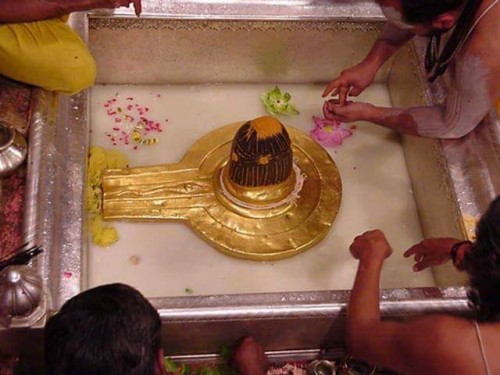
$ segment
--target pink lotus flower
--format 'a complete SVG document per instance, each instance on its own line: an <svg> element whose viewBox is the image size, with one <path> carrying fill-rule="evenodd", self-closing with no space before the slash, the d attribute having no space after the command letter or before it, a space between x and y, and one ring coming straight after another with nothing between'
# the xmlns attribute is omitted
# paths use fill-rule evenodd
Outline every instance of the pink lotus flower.
<svg viewBox="0 0 500 375"><path fill-rule="evenodd" d="M352 135L352 131L344 127L343 128L344 123L334 120L330 120L315 116L313 116L313 120L316 126L310 133L311 137L317 141L320 144L326 147L332 147L337 146L342 144L344 139Z"/></svg>

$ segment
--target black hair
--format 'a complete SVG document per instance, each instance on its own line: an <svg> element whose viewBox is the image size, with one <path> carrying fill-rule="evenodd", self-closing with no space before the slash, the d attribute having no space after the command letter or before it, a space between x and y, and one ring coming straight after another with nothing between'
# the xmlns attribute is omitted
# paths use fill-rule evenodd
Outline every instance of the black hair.
<svg viewBox="0 0 500 375"><path fill-rule="evenodd" d="M464 4L466 0L401 0L402 10L405 21L411 24L425 23L429 23L438 16L446 12L454 10Z"/></svg>
<svg viewBox="0 0 500 375"><path fill-rule="evenodd" d="M428 81L432 82L444 73L458 50L462 47L474 25L473 25L476 14L483 0L442 0L438 1L432 0L403 0L403 13L407 22L412 23L428 23L441 14L456 9L463 3L465 4L461 13L456 22L455 27L445 46L441 49L440 45L441 35L447 30L440 30L430 35L425 57L425 67Z"/></svg>
<svg viewBox="0 0 500 375"><path fill-rule="evenodd" d="M476 241L469 251L464 255L465 267L469 275L471 288L468 294L472 305L476 312L479 320L496 321L500 319L500 196L498 196L490 205L487 211L481 218L476 229Z"/></svg>
<svg viewBox="0 0 500 375"><path fill-rule="evenodd" d="M51 375L154 375L155 361L161 342L161 321L157 312L145 297L132 287L122 284L109 284L87 290L67 301L56 315L52 316L48 321L45 328L45 358L47 369Z"/></svg>

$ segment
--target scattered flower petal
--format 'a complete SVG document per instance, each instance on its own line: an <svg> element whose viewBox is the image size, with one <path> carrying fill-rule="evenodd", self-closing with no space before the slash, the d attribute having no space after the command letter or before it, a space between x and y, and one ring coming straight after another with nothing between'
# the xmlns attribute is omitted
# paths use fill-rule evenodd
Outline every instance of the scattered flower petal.
<svg viewBox="0 0 500 375"><path fill-rule="evenodd" d="M136 103L134 97L128 96L124 99L118 99L120 95L116 92L115 96L105 101L103 105L105 111L111 122L110 128L105 134L113 146L123 145L132 147L136 151L138 146L151 145L159 143L159 138L152 136L155 133L159 133L163 132L162 126L159 121L146 117L146 114L150 112L150 108ZM156 94L155 99L161 97L161 94Z"/></svg>

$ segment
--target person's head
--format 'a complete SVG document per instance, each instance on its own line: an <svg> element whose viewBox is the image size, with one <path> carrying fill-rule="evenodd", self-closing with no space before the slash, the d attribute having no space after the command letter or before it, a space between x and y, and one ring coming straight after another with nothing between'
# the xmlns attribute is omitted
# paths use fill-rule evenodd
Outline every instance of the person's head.
<svg viewBox="0 0 500 375"><path fill-rule="evenodd" d="M45 328L45 356L46 366L50 375L143 375L164 374L163 359L163 351L161 347L161 321L157 312L145 297L131 287L121 284L108 284L88 290L67 301L56 315L52 316L48 321Z"/></svg>
<svg viewBox="0 0 500 375"><path fill-rule="evenodd" d="M377 0L388 21L403 29L410 29L417 34L422 35L430 35L443 33L453 27L456 23L462 6L466 0Z"/></svg>
<svg viewBox="0 0 500 375"><path fill-rule="evenodd" d="M492 321L500 319L500 195L490 205L487 211L482 217L479 222L476 229L476 241L465 255L464 260L464 265L470 279L471 290L469 293L469 297L480 319Z"/></svg>

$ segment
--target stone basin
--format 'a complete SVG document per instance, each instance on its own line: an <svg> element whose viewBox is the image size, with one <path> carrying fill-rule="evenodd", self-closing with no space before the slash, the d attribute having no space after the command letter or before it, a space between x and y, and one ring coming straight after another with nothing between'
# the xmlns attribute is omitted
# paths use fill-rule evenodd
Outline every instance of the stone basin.
<svg viewBox="0 0 500 375"><path fill-rule="evenodd" d="M326 82L345 68L361 60L383 27L384 18L376 5L362 1L255 1L242 3L233 1L144 1L144 15L138 20L129 10L71 15L70 22L88 42L99 69L97 87L72 97L58 96L36 89L30 135L28 190L24 236L44 245L45 253L32 264L42 274L47 300L47 315L27 328L0 331L2 352L28 354L39 360L40 346L32 344L40 339L46 317L79 291L105 282L122 281L138 287L157 308L163 320L165 353L187 361L215 359L219 349L244 335L253 334L274 358L313 358L322 350L343 347L343 316L356 266L346 251L352 236L377 225L377 214L384 222L383 229L393 233L399 254L412 243L429 236L473 237L473 224L493 196L500 177L493 166L498 157L499 122L487 121L462 140L442 141L396 135L367 123L340 149L330 152L341 168L344 187L343 208L359 212L363 204L378 211L365 220L342 213L328 238L338 256L325 249L311 250L316 262L326 259L334 264L337 283L326 268L306 276L290 277L305 264L315 269L308 253L271 265L235 260L213 250L210 256L213 283L207 283L202 269L191 264L181 272L162 266L173 278L132 267L127 261L133 254L121 245L101 251L89 244L83 200L86 157L89 145L105 145L94 131L99 103L111 90L149 90L150 84L186 95L213 87L225 90L222 96L239 95L243 87L252 87L254 97L266 87L276 83L290 91L303 89L302 103L307 101L304 117L283 120L307 133L306 119L322 103L318 98ZM411 271L399 281L391 277L412 263L393 261L383 273L381 310L385 316L402 319L426 312L468 312L464 277L447 265L429 271L424 280L412 279ZM438 100L421 72L422 46L418 40L402 49L377 75L375 85L381 94L364 97L382 105L403 106L424 105ZM386 143L394 152L386 162L405 169L397 178L398 191L378 192L352 169L355 156L371 147L363 157L377 158ZM215 113L191 114L183 120L190 131L177 136L164 154L157 151L137 157L136 164L175 163L195 140L209 130L195 124L197 119L209 118L212 127L226 125L233 118ZM160 241L197 240L190 257L200 249L210 248L180 223L162 223L160 228L166 232ZM147 224L119 223L120 233L155 233ZM236 285L216 275L238 266L245 277ZM153 241L142 257L150 263L164 258ZM238 109L232 115L250 116L258 110L255 103L253 109ZM245 283L255 271L265 282ZM409 231L397 229L405 219L411 222ZM406 197L404 210L392 196ZM181 287L169 288L168 282L175 279ZM271 282L289 270L288 276ZM310 282L313 274L320 281Z"/></svg>

